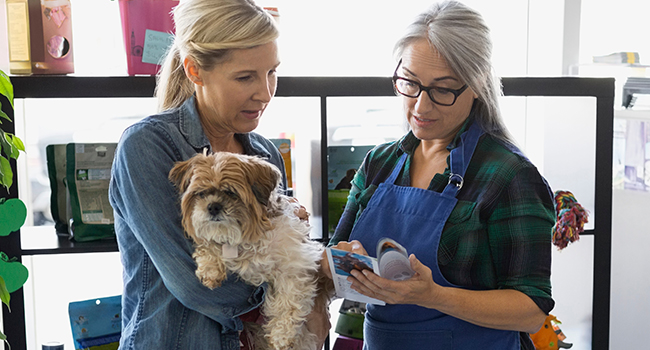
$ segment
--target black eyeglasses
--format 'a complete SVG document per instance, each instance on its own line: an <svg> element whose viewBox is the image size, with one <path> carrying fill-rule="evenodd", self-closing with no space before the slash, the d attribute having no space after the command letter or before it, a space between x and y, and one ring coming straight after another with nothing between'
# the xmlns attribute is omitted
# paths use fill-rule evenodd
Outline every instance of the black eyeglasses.
<svg viewBox="0 0 650 350"><path fill-rule="evenodd" d="M425 91L434 103L444 106L450 106L454 104L459 96L468 88L467 83L459 89L452 89L432 86L430 87L426 87L413 80L398 76L397 71L401 64L402 60L400 59L395 71L392 79L394 84L395 91L400 94L412 98L418 98L423 90Z"/></svg>

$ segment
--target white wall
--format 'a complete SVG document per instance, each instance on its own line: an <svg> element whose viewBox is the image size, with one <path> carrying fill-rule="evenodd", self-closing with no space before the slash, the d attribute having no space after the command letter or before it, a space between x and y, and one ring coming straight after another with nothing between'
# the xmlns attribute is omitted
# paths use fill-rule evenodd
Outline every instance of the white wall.
<svg viewBox="0 0 650 350"><path fill-rule="evenodd" d="M649 254L650 242L650 193L615 189L613 195L612 275L612 286L610 336L610 349L642 349L647 348L646 334L649 323L648 316L650 312L650 302L648 297L650 293L650 262Z"/></svg>

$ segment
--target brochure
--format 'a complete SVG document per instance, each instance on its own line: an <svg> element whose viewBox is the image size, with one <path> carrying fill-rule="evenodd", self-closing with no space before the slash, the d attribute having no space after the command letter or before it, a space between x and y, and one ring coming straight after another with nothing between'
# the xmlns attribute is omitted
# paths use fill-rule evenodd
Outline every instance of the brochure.
<svg viewBox="0 0 650 350"><path fill-rule="evenodd" d="M415 272L411 269L406 249L390 238L383 238L379 241L377 249L378 258L371 257L333 248L327 248L327 255L336 291L336 296L350 300L378 305L386 305L383 301L360 294L351 288L351 283L347 281L347 277L351 275L350 272L354 269L361 271L365 269L370 270L382 277L398 281L404 280L413 276Z"/></svg>
<svg viewBox="0 0 650 350"><path fill-rule="evenodd" d="M383 238L378 243L377 250L380 275L385 278L397 281L401 281L412 277L415 273L411 268L406 249L390 238Z"/></svg>
<svg viewBox="0 0 650 350"><path fill-rule="evenodd" d="M351 288L351 282L347 281L347 277L351 275L351 270L355 269L360 271L364 269L370 270L378 274L379 268L377 263L377 259L367 256L332 248L326 248L329 263L336 292L336 296L350 300L379 305L386 305L383 301L366 296L356 291Z"/></svg>

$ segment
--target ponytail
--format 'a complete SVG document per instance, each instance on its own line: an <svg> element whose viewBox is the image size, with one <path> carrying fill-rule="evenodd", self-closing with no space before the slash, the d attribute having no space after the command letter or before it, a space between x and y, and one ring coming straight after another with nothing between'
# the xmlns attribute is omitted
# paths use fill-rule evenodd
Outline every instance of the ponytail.
<svg viewBox="0 0 650 350"><path fill-rule="evenodd" d="M157 82L155 92L158 102L158 111L163 111L172 108L178 107L194 93L194 88L193 83L189 80L185 74L183 65L178 47L174 43L167 54L159 72L156 78Z"/></svg>

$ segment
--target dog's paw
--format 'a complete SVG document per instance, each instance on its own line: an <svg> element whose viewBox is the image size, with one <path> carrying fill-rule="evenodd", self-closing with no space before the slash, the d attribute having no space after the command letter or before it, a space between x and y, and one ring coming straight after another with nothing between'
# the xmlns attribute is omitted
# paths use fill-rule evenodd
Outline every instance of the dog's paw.
<svg viewBox="0 0 650 350"><path fill-rule="evenodd" d="M221 286L221 282L220 281L208 280L202 280L202 284L211 289L217 288L217 287Z"/></svg>
<svg viewBox="0 0 650 350"><path fill-rule="evenodd" d="M223 281L222 279L209 278L203 274L199 273L199 271L196 271L196 275L199 279L203 285L211 289L221 286L221 285Z"/></svg>
<svg viewBox="0 0 650 350"><path fill-rule="evenodd" d="M277 350L299 350L301 349L296 349L295 346L294 342L288 342L290 343L284 342L275 342L271 341L270 344L272 349Z"/></svg>

